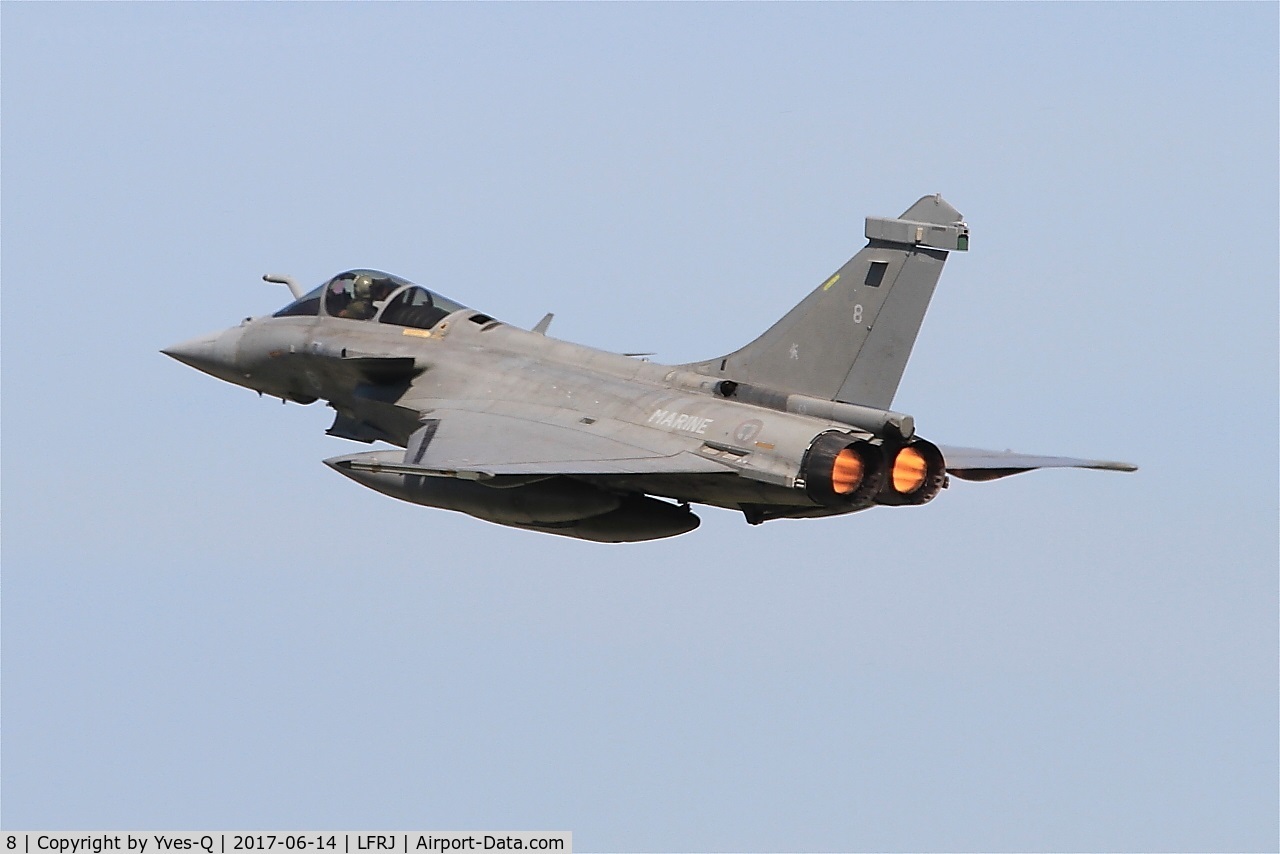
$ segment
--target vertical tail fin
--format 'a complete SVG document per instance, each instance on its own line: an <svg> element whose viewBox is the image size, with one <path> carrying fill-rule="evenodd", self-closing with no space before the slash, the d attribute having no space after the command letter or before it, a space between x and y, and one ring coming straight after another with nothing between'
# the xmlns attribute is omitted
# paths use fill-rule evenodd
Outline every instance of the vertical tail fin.
<svg viewBox="0 0 1280 854"><path fill-rule="evenodd" d="M887 409L893 399L949 250L967 250L969 231L959 212L938 195L923 197L896 219L868 218L865 226L868 245L756 340L728 356L687 366L696 372L785 391Z"/></svg>

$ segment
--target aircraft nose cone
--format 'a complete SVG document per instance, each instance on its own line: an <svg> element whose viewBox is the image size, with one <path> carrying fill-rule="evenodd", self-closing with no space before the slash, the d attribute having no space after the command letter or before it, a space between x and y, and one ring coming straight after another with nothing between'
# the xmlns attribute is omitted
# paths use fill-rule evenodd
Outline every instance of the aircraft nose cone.
<svg viewBox="0 0 1280 854"><path fill-rule="evenodd" d="M194 368L219 378L233 381L237 373L236 351L241 332L239 328L200 336L162 349L162 353Z"/></svg>
<svg viewBox="0 0 1280 854"><path fill-rule="evenodd" d="M162 349L162 353L188 365L198 367L208 363L213 357L214 346L217 340L218 334L214 333L188 340Z"/></svg>

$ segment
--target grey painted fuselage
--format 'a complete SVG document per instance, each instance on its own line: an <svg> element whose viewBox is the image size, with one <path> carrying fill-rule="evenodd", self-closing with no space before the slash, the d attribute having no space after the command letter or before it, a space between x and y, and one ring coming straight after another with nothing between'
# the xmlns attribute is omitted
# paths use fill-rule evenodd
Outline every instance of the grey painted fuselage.
<svg viewBox="0 0 1280 854"><path fill-rule="evenodd" d="M776 518L837 515L873 507L927 504L947 483L948 474L981 481L1036 468L1068 466L1130 470L1129 464L938 447L916 435L912 418L888 409L948 252L968 249L968 228L942 197L926 196L897 219L868 219L868 245L755 342L724 357L682 366L660 365L547 337L548 316L532 331L518 329L393 276L370 270L349 270L306 295L290 281L298 300L271 317L248 319L237 327L167 348L164 353L221 379L302 404L324 399L337 411L330 435L396 447L326 459L330 466L360 483L406 501L463 512L501 524L604 542L645 540L684 533L699 524L690 503L740 510L752 524Z"/></svg>

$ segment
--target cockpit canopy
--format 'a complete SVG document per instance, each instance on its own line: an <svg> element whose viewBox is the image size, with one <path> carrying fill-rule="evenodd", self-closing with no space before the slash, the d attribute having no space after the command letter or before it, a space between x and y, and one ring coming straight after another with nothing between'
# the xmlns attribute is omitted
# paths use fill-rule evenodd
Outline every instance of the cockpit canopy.
<svg viewBox="0 0 1280 854"><path fill-rule="evenodd" d="M375 270L357 269L341 273L273 315L277 317L322 315L357 320L377 320L384 323L428 329L452 312L460 310L463 306L397 276Z"/></svg>

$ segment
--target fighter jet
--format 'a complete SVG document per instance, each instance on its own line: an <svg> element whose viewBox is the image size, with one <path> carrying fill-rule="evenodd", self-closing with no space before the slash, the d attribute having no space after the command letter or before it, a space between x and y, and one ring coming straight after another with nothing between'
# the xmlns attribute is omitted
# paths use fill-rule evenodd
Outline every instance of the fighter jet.
<svg viewBox="0 0 1280 854"><path fill-rule="evenodd" d="M917 434L913 418L890 407L948 253L968 250L970 230L956 209L937 195L923 197L897 218L867 217L865 246L756 340L729 354L689 364L663 365L548 337L549 314L531 330L517 328L399 277L368 268L345 271L307 293L286 275L262 278L288 285L296 300L271 316L246 319L236 327L171 346L161 352L222 380L303 405L323 399L337 412L328 435L395 447L325 459L326 465L363 485L404 501L460 512L501 525L598 542L633 542L676 536L699 527L691 505L704 504L740 511L752 526L771 520L834 516L875 508L928 504L955 478L986 481L1039 468L1067 467L1134 471L1132 464L936 445Z"/></svg>

